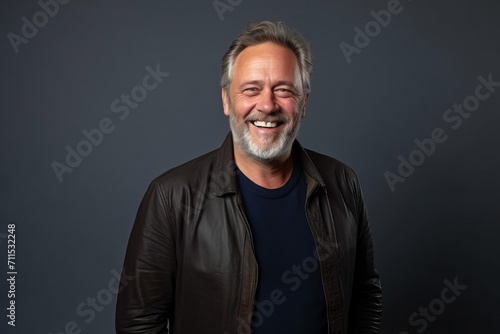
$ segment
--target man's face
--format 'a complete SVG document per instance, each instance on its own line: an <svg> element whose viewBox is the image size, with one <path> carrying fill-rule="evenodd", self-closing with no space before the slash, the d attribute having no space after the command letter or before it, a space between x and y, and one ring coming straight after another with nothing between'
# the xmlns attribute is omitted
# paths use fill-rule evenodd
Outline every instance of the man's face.
<svg viewBox="0 0 500 334"><path fill-rule="evenodd" d="M297 135L301 119L304 115L307 96L304 95L299 66L296 57L292 51L285 47L268 42L248 47L241 52L235 60L232 81L229 88L229 95L224 88L222 93L225 115L229 116L231 129L236 147L242 153L257 161L264 162L274 161L289 154L293 142Z"/></svg>

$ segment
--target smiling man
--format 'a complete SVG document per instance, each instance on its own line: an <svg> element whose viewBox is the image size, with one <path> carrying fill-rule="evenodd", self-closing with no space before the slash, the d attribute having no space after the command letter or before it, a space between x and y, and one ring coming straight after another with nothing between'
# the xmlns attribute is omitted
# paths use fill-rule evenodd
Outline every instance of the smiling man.
<svg viewBox="0 0 500 334"><path fill-rule="evenodd" d="M164 173L152 182L139 208L131 234L122 273L136 278L119 292L116 315L116 333L212 333L216 334L253 333L319 334L336 333L378 333L381 321L381 286L375 266L370 228L358 180L352 169L337 160L303 148L296 140L301 121L304 116L310 89L312 58L308 43L304 38L281 22L264 21L250 26L235 39L222 59L221 82L224 113L229 117L231 131L220 148Z"/></svg>

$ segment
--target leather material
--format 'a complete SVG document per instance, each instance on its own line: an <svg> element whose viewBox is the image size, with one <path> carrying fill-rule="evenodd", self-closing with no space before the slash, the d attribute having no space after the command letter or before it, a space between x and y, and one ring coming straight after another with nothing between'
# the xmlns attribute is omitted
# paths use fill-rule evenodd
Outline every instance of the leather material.
<svg viewBox="0 0 500 334"><path fill-rule="evenodd" d="M166 172L151 183L140 205L129 241L122 274L127 276L126 283L118 294L116 314L116 332L120 334L143 333L173 333L220 334L249 333L257 283L258 265L254 256L252 238L237 186L231 133L220 148ZM296 140L292 151L301 159L307 183L306 214L315 242L327 305L328 333L343 334L378 333L382 315L382 294L379 276L375 268L370 226L358 180L353 170L336 159L305 149Z"/></svg>

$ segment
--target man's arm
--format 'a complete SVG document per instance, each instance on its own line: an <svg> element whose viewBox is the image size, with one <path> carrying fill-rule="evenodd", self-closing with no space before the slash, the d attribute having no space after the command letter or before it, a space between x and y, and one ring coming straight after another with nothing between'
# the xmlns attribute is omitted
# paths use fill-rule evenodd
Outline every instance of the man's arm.
<svg viewBox="0 0 500 334"><path fill-rule="evenodd" d="M168 214L168 207L160 186L154 181L149 187L140 205L129 240L122 275L122 284L118 294L115 323L117 334L147 333L152 334L168 333L167 325L173 313L175 275L176 261L174 235ZM123 277L128 277L126 281Z"/></svg>
<svg viewBox="0 0 500 334"><path fill-rule="evenodd" d="M381 285L378 274L375 268L371 230L359 182L356 176L354 193L358 216L358 229L356 259L348 322L348 334L378 333L380 329L382 317L382 294Z"/></svg>

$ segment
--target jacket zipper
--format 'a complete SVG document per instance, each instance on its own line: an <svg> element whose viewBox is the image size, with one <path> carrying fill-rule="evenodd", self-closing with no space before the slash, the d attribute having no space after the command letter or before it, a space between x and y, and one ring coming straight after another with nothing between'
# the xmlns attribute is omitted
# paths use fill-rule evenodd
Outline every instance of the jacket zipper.
<svg viewBox="0 0 500 334"><path fill-rule="evenodd" d="M327 326L327 333L330 333L329 309L329 302L328 297L325 290L325 284L324 280L323 267L322 263L318 259L318 261L320 268L320 273L323 289L323 291L325 299L326 308ZM310 196L314 192L316 188L315 188L311 190L311 192L307 195L306 199L305 206L306 219L314 241L315 247L315 249L318 249L318 245L313 231L310 222L307 209L309 201ZM318 253L318 257L319 259L319 255Z"/></svg>

